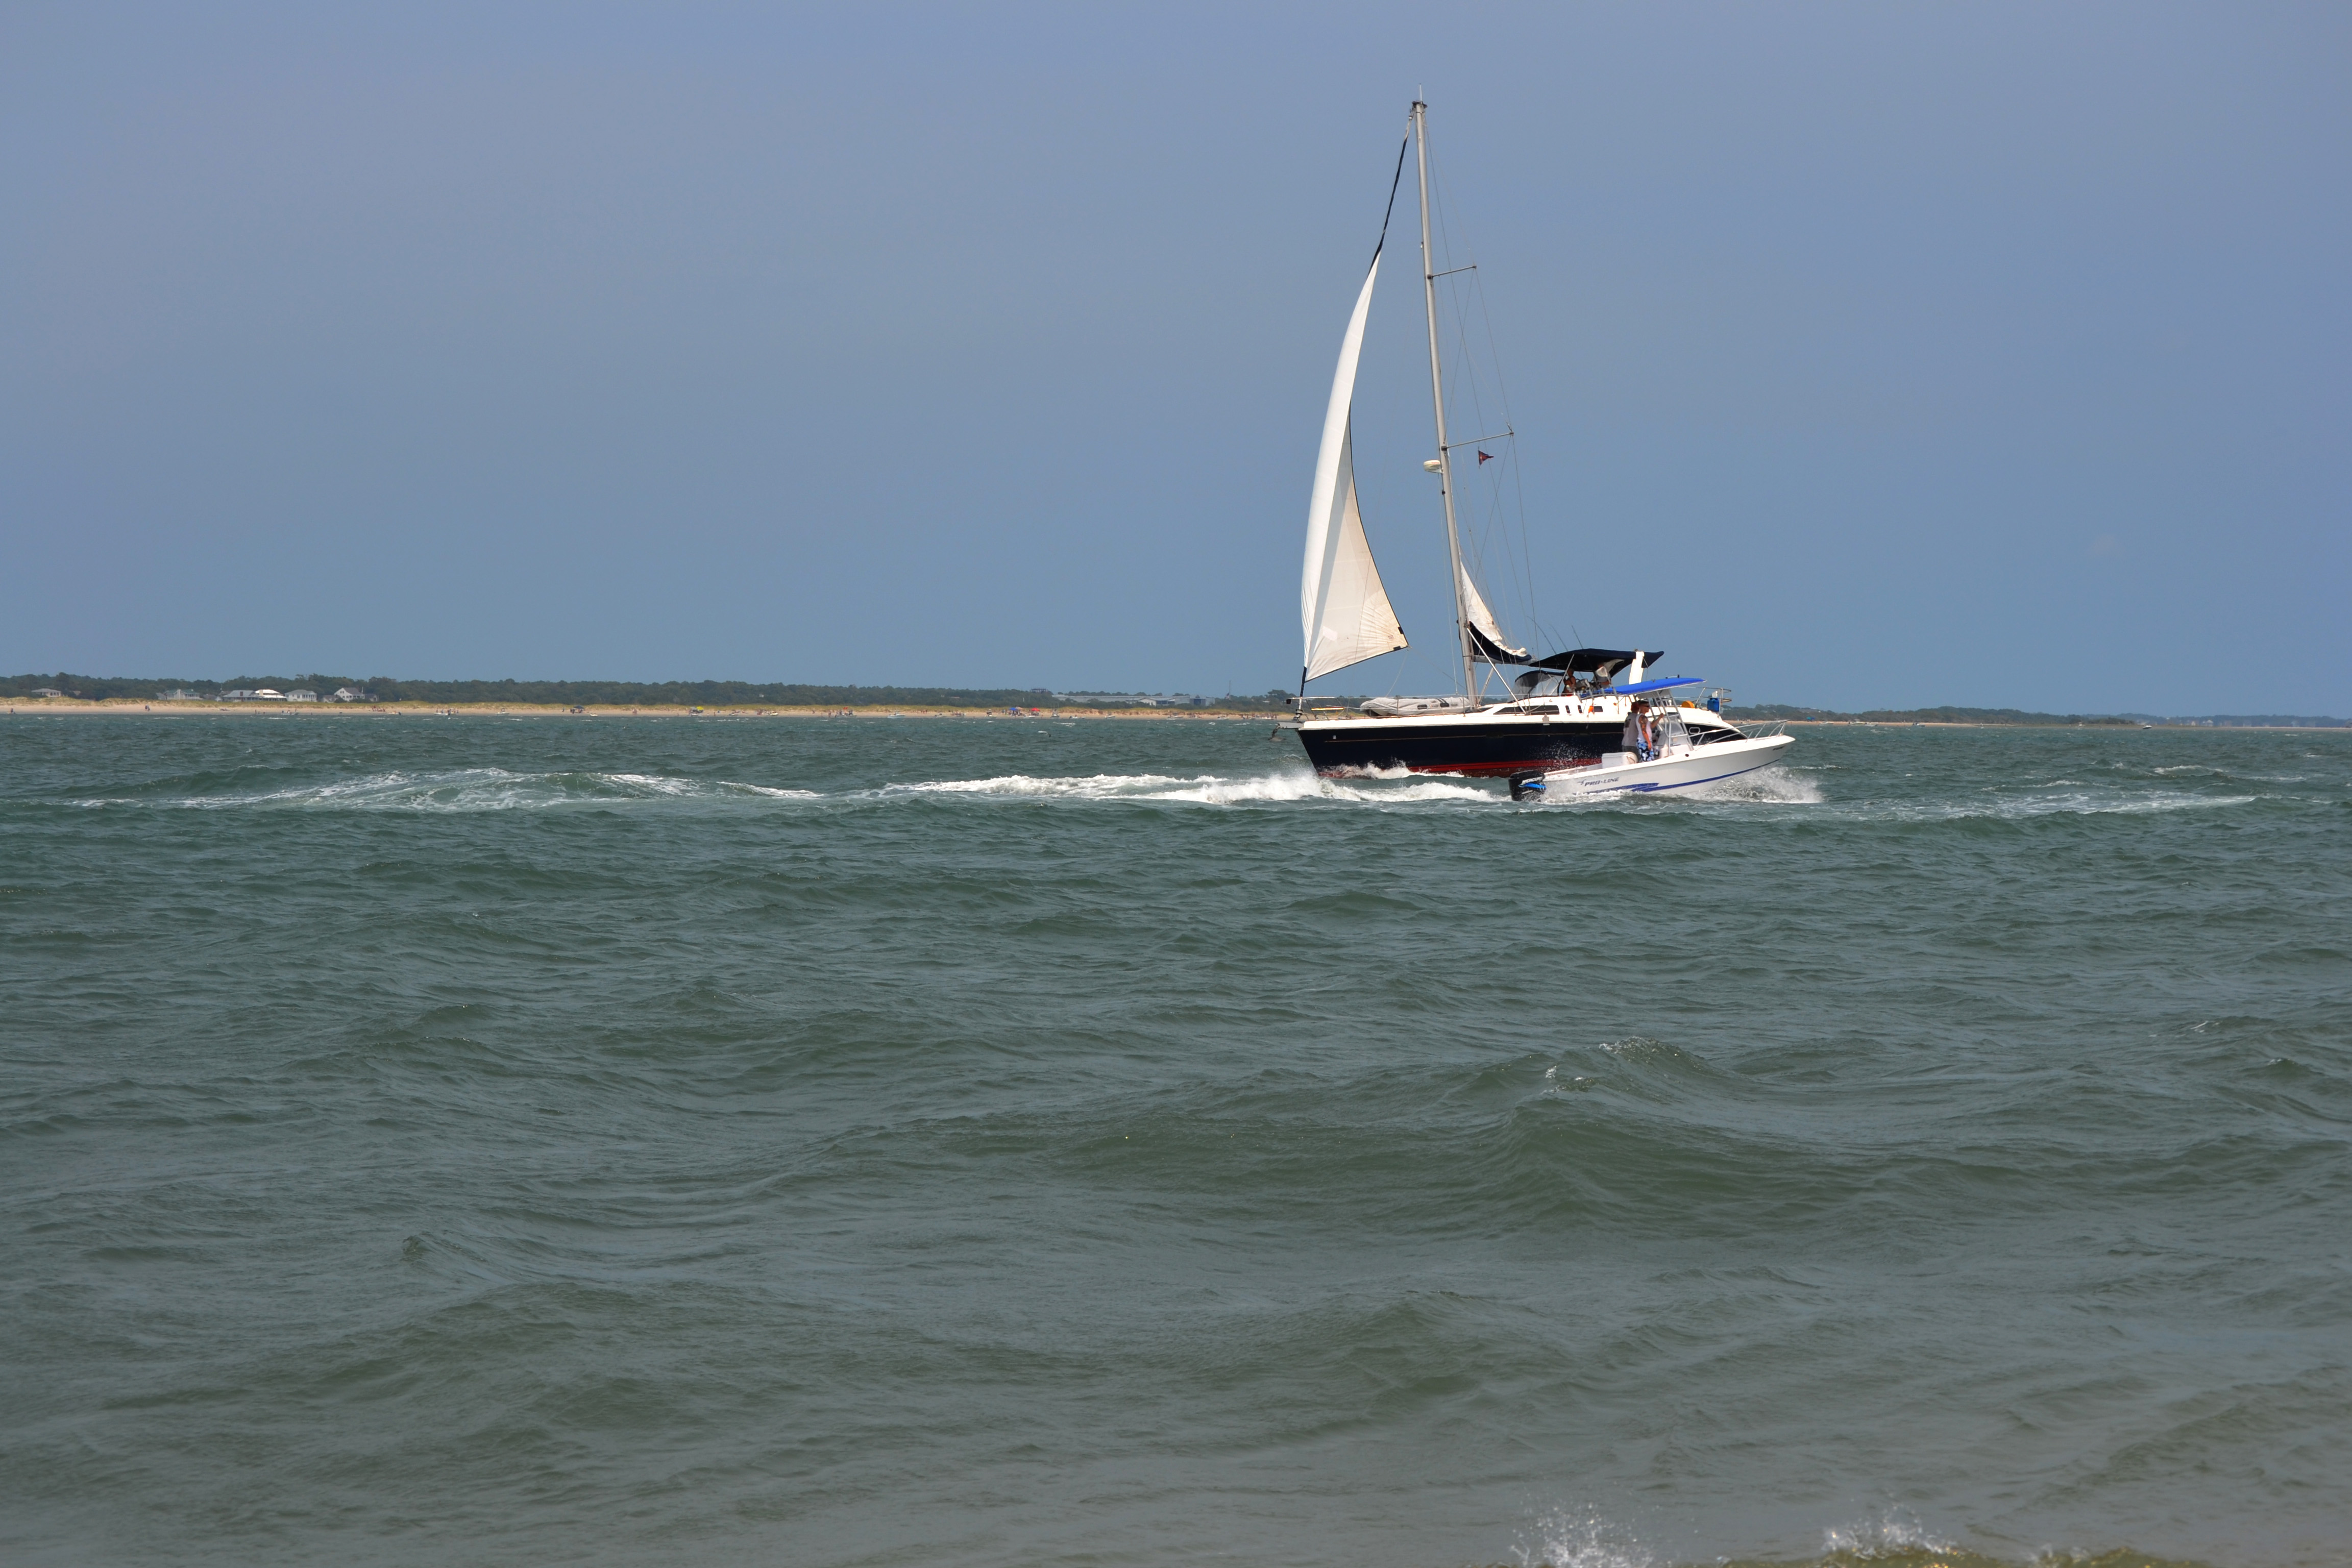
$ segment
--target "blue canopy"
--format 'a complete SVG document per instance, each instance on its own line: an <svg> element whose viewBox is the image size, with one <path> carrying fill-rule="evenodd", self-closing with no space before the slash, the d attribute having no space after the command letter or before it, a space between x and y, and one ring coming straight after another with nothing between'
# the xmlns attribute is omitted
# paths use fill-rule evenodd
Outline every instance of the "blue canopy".
<svg viewBox="0 0 2352 1568"><path fill-rule="evenodd" d="M1609 689L1612 694L1634 694L1689 685L1702 684L1704 678L1692 678L1675 677L1645 681L1634 684Z"/></svg>

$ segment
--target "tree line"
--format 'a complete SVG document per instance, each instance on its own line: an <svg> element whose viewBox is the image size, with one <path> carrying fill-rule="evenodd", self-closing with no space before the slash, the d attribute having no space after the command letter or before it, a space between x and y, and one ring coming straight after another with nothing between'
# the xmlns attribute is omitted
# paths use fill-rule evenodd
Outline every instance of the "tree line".
<svg viewBox="0 0 2352 1568"><path fill-rule="evenodd" d="M341 688L359 689L376 700L450 706L506 703L565 706L836 707L909 706L985 709L1066 706L1045 689L957 689L706 680L661 682L477 680L438 681L325 673L239 675L226 680L173 678L103 678L60 672L0 677L0 698L28 699L45 688L81 700L155 700L162 692L178 690L211 698L234 689L312 690L324 700ZM1287 694L1275 691L1265 696L1216 699L1210 707L1259 710L1278 707Z"/></svg>
<svg viewBox="0 0 2352 1568"><path fill-rule="evenodd" d="M2006 709L1986 709L1948 706L1906 710L1876 710L1851 712L1780 704L1760 704L1727 708L1727 716L1748 720L1799 720L1830 721L1844 721L1885 723L1935 722L1987 725L2093 725L2135 727L2139 721L2121 715L2065 715Z"/></svg>
<svg viewBox="0 0 2352 1568"><path fill-rule="evenodd" d="M503 703L572 706L867 706L891 704L984 708L1051 705L1052 693L1036 689L870 687L710 680L662 682L467 680L441 681L325 673L239 675L225 680L172 678L100 678L60 672L0 678L0 696L26 698L44 687L83 700L135 699L151 700L163 691L183 690L203 697L268 688L282 692L307 689L325 699L342 687L360 689L379 701L454 705Z"/></svg>
<svg viewBox="0 0 2352 1568"><path fill-rule="evenodd" d="M1946 706L1908 710L1879 710L1848 712L1798 706L1766 704L1727 709L1727 714L1736 720L1801 720L1887 723L1933 722L1996 725L2137 727L2140 723L2231 727L2347 727L2347 720L2326 716L2247 715L2170 716L2139 713L2110 714L2058 714L2007 709L1986 709Z"/></svg>

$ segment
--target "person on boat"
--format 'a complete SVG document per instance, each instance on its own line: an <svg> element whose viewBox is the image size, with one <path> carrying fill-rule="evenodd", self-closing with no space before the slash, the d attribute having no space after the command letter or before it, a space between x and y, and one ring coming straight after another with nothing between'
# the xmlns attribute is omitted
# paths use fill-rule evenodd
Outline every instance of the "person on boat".
<svg viewBox="0 0 2352 1568"><path fill-rule="evenodd" d="M1647 762L1651 758L1654 736L1646 699L1636 699L1631 708L1621 742L1622 749L1638 761Z"/></svg>

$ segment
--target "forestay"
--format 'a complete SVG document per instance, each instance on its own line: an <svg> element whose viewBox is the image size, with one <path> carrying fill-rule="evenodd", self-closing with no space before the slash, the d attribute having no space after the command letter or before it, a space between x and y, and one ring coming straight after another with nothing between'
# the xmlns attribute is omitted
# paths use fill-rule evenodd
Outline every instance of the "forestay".
<svg viewBox="0 0 2352 1568"><path fill-rule="evenodd" d="M1362 527L1352 466L1350 409L1360 353L1380 261L1376 254L1349 321L1338 364L1310 500L1302 581L1303 679L1311 679L1408 645L1382 584Z"/></svg>

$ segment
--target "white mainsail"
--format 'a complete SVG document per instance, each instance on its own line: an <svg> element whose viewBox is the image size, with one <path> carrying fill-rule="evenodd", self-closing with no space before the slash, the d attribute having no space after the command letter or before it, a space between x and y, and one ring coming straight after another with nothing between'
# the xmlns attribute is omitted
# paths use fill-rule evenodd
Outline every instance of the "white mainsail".
<svg viewBox="0 0 2352 1568"><path fill-rule="evenodd" d="M1473 628L1493 645L1494 651L1512 656L1519 662L1528 659L1528 650L1511 646L1499 628L1493 616L1479 593L1466 567L1460 568L1460 581L1465 616ZM1477 638L1473 638L1474 656L1493 662L1486 649L1476 647Z"/></svg>
<svg viewBox="0 0 2352 1568"><path fill-rule="evenodd" d="M1310 500L1302 579L1303 679L1310 679L1408 645L1381 580L1362 527L1352 466L1350 411L1358 362L1379 264L1376 255L1349 323L1337 369Z"/></svg>

